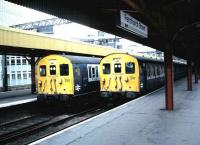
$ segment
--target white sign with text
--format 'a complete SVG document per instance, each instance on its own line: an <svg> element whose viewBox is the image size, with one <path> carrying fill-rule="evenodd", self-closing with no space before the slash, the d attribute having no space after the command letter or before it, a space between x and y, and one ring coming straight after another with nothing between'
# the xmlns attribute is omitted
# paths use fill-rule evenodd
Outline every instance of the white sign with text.
<svg viewBox="0 0 200 145"><path fill-rule="evenodd" d="M120 13L120 22L118 26L119 27L133 33L142 37L147 38L148 36L148 27L128 14L121 10Z"/></svg>

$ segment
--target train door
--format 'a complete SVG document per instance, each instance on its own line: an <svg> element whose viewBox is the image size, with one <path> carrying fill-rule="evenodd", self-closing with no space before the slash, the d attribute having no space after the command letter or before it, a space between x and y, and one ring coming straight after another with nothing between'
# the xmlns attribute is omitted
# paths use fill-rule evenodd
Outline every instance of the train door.
<svg viewBox="0 0 200 145"><path fill-rule="evenodd" d="M74 94L77 95L82 93L83 91L82 78L82 74L81 65L83 64L74 64Z"/></svg>
<svg viewBox="0 0 200 145"><path fill-rule="evenodd" d="M145 78L145 73L144 69L145 67L145 63L142 63L142 61L139 65L139 67L140 71L139 69L140 75L140 89L142 93L145 89L145 81L146 83Z"/></svg>
<svg viewBox="0 0 200 145"><path fill-rule="evenodd" d="M58 72L57 66L56 63L57 65L57 60L53 60L51 59L47 65L49 72L47 72L47 83L49 88L47 89L51 92L48 94L55 94L59 93L57 92L57 88L56 81L57 81L56 76Z"/></svg>
<svg viewBox="0 0 200 145"><path fill-rule="evenodd" d="M125 62L125 67L123 68L125 68L124 72L125 70L124 83L124 91L131 92L139 92L140 90L140 78L139 65L137 60L131 59L127 59Z"/></svg>
<svg viewBox="0 0 200 145"><path fill-rule="evenodd" d="M81 65L82 81L82 85L83 89L84 92L88 92L89 91L88 88L89 88L88 85L88 77L87 68L87 64L85 64Z"/></svg>

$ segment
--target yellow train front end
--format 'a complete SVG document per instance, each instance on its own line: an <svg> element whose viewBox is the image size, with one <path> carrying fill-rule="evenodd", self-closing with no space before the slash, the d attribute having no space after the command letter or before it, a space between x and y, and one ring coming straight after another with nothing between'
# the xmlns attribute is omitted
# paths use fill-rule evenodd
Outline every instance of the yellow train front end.
<svg viewBox="0 0 200 145"><path fill-rule="evenodd" d="M140 83L139 70L139 66L138 62L136 58L130 55L126 54L110 54L102 59L100 63L100 85L101 97L105 98L109 98L117 96L117 97L121 97L134 98L137 92L140 92Z"/></svg>
<svg viewBox="0 0 200 145"><path fill-rule="evenodd" d="M38 97L38 101L51 100L57 100L66 101L70 98L68 97L74 94L74 85L73 70L71 61L67 58L63 56L57 55L50 55L43 58L38 62L37 73L37 87Z"/></svg>

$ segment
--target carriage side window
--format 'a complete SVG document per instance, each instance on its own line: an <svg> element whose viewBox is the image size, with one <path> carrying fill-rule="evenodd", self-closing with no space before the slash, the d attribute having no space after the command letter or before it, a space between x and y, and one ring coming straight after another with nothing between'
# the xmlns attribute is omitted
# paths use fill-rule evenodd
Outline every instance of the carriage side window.
<svg viewBox="0 0 200 145"><path fill-rule="evenodd" d="M93 78L92 77L91 67L92 68L91 66L87 67L90 68L88 70L89 74L89 78Z"/></svg>
<svg viewBox="0 0 200 145"><path fill-rule="evenodd" d="M96 77L98 78L99 77L98 70L98 66L94 67L96 68Z"/></svg>
<svg viewBox="0 0 200 145"><path fill-rule="evenodd" d="M45 65L41 65L40 68L40 76L46 76L46 66Z"/></svg>
<svg viewBox="0 0 200 145"><path fill-rule="evenodd" d="M103 74L110 74L110 64L106 63L107 64L103 64Z"/></svg>
<svg viewBox="0 0 200 145"><path fill-rule="evenodd" d="M144 66L140 65L140 73L142 76L144 72L143 71L143 67Z"/></svg>
<svg viewBox="0 0 200 145"><path fill-rule="evenodd" d="M95 75L95 69L96 68L92 67L92 76L94 79Z"/></svg>
<svg viewBox="0 0 200 145"><path fill-rule="evenodd" d="M152 64L150 64L150 75L153 79L154 75L154 68Z"/></svg>
<svg viewBox="0 0 200 145"><path fill-rule="evenodd" d="M146 66L147 74L148 79L150 76L150 68L148 63Z"/></svg>
<svg viewBox="0 0 200 145"><path fill-rule="evenodd" d="M99 79L99 73L98 75L99 71L99 65L97 64L89 64L87 65L88 71L88 80L89 82L94 81L98 81Z"/></svg>
<svg viewBox="0 0 200 145"><path fill-rule="evenodd" d="M129 62L125 64L125 70L126 74L131 74L135 73L135 64L133 62Z"/></svg>
<svg viewBox="0 0 200 145"><path fill-rule="evenodd" d="M56 66L54 65L50 65L50 75L56 75Z"/></svg>
<svg viewBox="0 0 200 145"><path fill-rule="evenodd" d="M156 78L158 74L157 73L157 65L154 65L154 75Z"/></svg>
<svg viewBox="0 0 200 145"><path fill-rule="evenodd" d="M160 65L158 65L157 68L157 75L160 75Z"/></svg>
<svg viewBox="0 0 200 145"><path fill-rule="evenodd" d="M60 76L68 76L69 74L69 68L68 64L61 64L60 67Z"/></svg>
<svg viewBox="0 0 200 145"><path fill-rule="evenodd" d="M114 69L115 73L121 73L121 64L120 63L116 63L115 65L114 63Z"/></svg>

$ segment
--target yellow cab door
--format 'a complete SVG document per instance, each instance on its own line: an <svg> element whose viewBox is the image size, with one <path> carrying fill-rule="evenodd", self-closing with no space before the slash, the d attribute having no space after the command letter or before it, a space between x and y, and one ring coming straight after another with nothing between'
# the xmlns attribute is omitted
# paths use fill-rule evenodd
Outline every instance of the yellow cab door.
<svg viewBox="0 0 200 145"><path fill-rule="evenodd" d="M70 62L60 62L58 68L59 66L59 78L57 80L57 88L58 94L62 94L73 95L74 93L74 79L73 74L72 63Z"/></svg>
<svg viewBox="0 0 200 145"><path fill-rule="evenodd" d="M140 90L140 85L139 68L138 61L135 59L127 57L129 58L125 59L123 65L124 65L123 82L123 87L122 91L127 92L139 92Z"/></svg>

